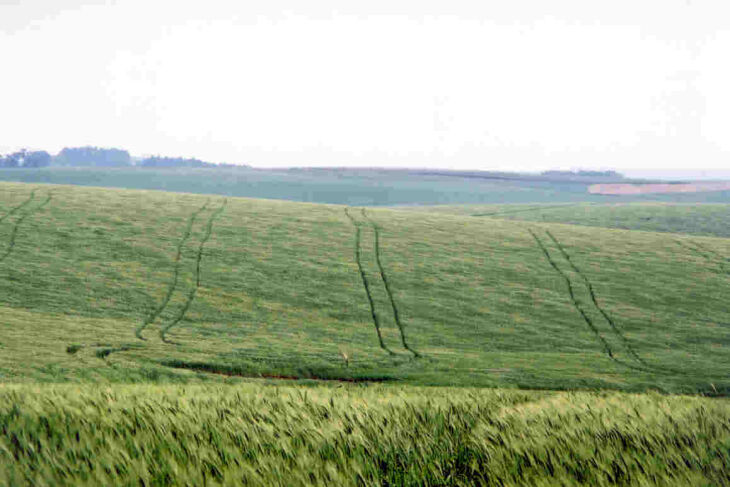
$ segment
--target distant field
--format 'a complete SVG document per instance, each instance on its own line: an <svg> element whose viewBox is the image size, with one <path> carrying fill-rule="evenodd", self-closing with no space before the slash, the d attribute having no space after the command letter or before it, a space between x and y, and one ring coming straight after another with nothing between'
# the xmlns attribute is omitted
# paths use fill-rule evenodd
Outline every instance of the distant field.
<svg viewBox="0 0 730 487"><path fill-rule="evenodd" d="M730 203L730 191L718 191L709 193L608 196L588 193L591 181L572 181L525 175L496 176L490 178L438 173L427 174L416 171L363 169L310 169L288 170L234 169L165 169L143 168L44 168L40 169L0 169L0 181L110 187L132 189L153 189L180 192L335 204L377 206L418 205L584 202L610 203L633 201L708 202Z"/></svg>
<svg viewBox="0 0 730 487"><path fill-rule="evenodd" d="M428 385L488 386L561 389L602 388L635 391L657 390L718 395L730 392L730 323L726 305L730 241L725 239L385 209L362 209L334 206L185 194L4 183L0 195L0 380L7 381L217 382L240 376L305 379L362 380Z"/></svg>
<svg viewBox="0 0 730 487"><path fill-rule="evenodd" d="M230 386L0 386L0 485L340 485L467 485L534 486L571 485L726 485L730 479L730 402L726 399L609 393L567 393L377 386L319 387L299 388L238 383Z"/></svg>
<svg viewBox="0 0 730 487"><path fill-rule="evenodd" d="M610 204L585 203L496 205L465 205L416 207L408 209L433 213L483 217L523 221L562 223L610 228L659 232L680 233L728 238L730 234L730 204L681 204L650 202Z"/></svg>

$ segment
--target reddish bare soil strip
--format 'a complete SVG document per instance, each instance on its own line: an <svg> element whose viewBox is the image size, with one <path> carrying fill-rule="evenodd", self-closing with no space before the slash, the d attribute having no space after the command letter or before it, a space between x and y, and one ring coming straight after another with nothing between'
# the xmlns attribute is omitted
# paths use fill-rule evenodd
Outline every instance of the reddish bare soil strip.
<svg viewBox="0 0 730 487"><path fill-rule="evenodd" d="M688 193L718 191L723 191L730 190L730 182L696 182L698 183L676 184L596 184L592 185L588 188L588 192L593 194L616 195L645 194L650 193Z"/></svg>

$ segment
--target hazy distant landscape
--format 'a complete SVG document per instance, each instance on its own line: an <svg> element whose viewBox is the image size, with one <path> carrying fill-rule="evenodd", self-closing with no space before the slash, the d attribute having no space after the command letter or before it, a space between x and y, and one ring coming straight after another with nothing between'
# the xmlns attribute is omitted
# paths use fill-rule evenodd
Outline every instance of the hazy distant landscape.
<svg viewBox="0 0 730 487"><path fill-rule="evenodd" d="M491 487L730 487L730 89L730 3L716 0L446 2L407 0L338 1L0 0L0 487L416 486Z"/></svg>

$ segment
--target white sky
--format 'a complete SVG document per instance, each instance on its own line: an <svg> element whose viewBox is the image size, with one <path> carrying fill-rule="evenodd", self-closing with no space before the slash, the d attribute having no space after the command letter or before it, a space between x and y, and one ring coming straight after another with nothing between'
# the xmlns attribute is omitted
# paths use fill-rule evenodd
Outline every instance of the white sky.
<svg viewBox="0 0 730 487"><path fill-rule="evenodd" d="M339 0L189 1L145 0L0 0L0 153L24 147L57 151L66 146L92 145L125 148L135 155L155 154L193 156L217 162L249 163L258 166L323 165L358 165L537 170L552 168L681 169L728 169L730 160L730 4L727 0L447 0Z"/></svg>

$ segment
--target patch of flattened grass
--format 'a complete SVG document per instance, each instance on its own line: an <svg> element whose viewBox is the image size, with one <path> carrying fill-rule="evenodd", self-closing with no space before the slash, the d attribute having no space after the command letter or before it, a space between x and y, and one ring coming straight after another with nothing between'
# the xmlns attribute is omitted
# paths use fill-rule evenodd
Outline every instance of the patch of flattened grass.
<svg viewBox="0 0 730 487"><path fill-rule="evenodd" d="M171 359L159 361L161 365L168 367L229 376L257 378L268 378L288 380L309 380L351 382L378 382L397 381L397 377L385 373L369 374L361 372L320 367L298 367L286 368L278 367L276 372L251 365L239 364L225 364L210 362L200 362Z"/></svg>

